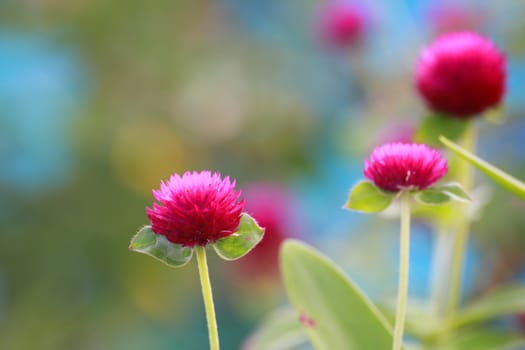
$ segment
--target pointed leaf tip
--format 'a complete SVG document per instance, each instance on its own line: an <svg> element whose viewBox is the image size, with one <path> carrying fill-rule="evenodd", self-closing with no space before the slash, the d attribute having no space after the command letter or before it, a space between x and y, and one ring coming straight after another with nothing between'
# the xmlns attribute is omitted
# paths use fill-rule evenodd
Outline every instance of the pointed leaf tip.
<svg viewBox="0 0 525 350"><path fill-rule="evenodd" d="M239 226L236 232L229 236L218 240L213 245L214 249L221 258L225 260L236 260L247 254L250 251L262 240L264 233L264 228L260 227L254 218L252 218L248 213L243 213L241 217Z"/></svg>
<svg viewBox="0 0 525 350"><path fill-rule="evenodd" d="M343 207L350 210L358 211L368 213L374 213L379 212L387 208L391 204L395 197L396 193L392 193L386 192L380 189L372 183L368 181L361 181L354 186L351 190L347 201Z"/></svg>
<svg viewBox="0 0 525 350"><path fill-rule="evenodd" d="M171 267L181 267L187 264L191 259L193 252L193 248L173 243L167 240L165 236L156 234L152 231L151 226L143 226L132 239L129 248L132 251L148 255L158 260Z"/></svg>

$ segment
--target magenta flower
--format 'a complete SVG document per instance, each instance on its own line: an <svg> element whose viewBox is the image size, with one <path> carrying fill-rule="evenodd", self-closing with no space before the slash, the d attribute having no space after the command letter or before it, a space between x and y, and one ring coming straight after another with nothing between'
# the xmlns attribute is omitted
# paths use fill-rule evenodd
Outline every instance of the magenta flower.
<svg viewBox="0 0 525 350"><path fill-rule="evenodd" d="M371 155L369 160L365 161L364 175L373 182L378 187L384 190L392 192L398 192L402 190L422 190L428 188L446 174L447 170L447 162L438 151L422 144L404 143L390 143L376 148Z"/></svg>
<svg viewBox="0 0 525 350"><path fill-rule="evenodd" d="M484 37L472 32L461 32L441 36L429 47L424 50L420 57L416 72L416 85L419 92L431 109L437 112L445 113L455 117L471 117L500 104L504 95L506 74L505 63L505 57L491 41Z"/></svg>
<svg viewBox="0 0 525 350"><path fill-rule="evenodd" d="M341 47L352 46L358 43L362 36L367 21L362 7L355 3L349 1L339 0L334 0L329 2L321 9L320 18L320 25L321 35L324 40L331 45L337 47Z"/></svg>
<svg viewBox="0 0 525 350"><path fill-rule="evenodd" d="M154 233L165 236L170 242L189 247L196 246L204 246L224 237L228 236L235 232L239 224L245 201L238 201L241 191L235 191L235 181L230 181L229 176L222 180L219 173L212 174L208 171L201 172L185 172L182 177L177 174L172 175L168 182L161 182L160 190L153 190L153 196L161 204L153 203L153 209L147 207L146 211Z"/></svg>

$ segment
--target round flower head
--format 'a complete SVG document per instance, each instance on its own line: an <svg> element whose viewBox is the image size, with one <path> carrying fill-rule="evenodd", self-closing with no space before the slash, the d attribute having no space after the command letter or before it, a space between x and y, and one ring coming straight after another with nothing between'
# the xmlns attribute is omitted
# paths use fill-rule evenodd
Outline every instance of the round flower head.
<svg viewBox="0 0 525 350"><path fill-rule="evenodd" d="M384 190L392 192L397 192L405 189L412 190L422 190L429 187L447 173L447 163L438 151L422 144L404 143L390 143L376 148L371 155L369 160L365 161L364 175L369 179L373 181L375 185Z"/></svg>
<svg viewBox="0 0 525 350"><path fill-rule="evenodd" d="M153 203L153 209L149 208L146 209L153 231L157 234L164 235L170 242L192 247L196 245L203 246L234 233L239 226L240 218L244 205L244 201L238 201L241 191L235 191L235 181L231 181L227 176L223 181L218 173L213 174L208 171L200 172L185 172L182 177L177 174L172 175L168 182L161 182L159 190L153 190L153 196L160 203Z"/></svg>
<svg viewBox="0 0 525 350"><path fill-rule="evenodd" d="M430 108L437 112L445 113L455 117L470 117L480 113L491 107L495 107L501 103L504 94L506 74L505 67L505 57L489 40L477 34L470 32L461 32L441 36L429 47L423 50L418 63L416 73L416 85L419 92Z"/></svg>
<svg viewBox="0 0 525 350"><path fill-rule="evenodd" d="M347 0L331 0L321 9L320 20L321 37L332 46L339 47L351 46L356 44L362 36L366 22L365 13L361 7Z"/></svg>

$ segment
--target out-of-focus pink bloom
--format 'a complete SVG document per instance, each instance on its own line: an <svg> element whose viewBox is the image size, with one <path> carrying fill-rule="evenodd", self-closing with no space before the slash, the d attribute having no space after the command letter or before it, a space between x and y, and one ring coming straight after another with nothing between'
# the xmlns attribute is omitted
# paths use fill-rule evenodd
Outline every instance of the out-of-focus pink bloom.
<svg viewBox="0 0 525 350"><path fill-rule="evenodd" d="M360 40L364 32L368 21L364 9L357 3L346 0L332 0L326 2L320 10L319 25L321 37L328 44L335 47L348 47L356 45Z"/></svg>
<svg viewBox="0 0 525 350"><path fill-rule="evenodd" d="M214 242L218 239L228 236L235 232L239 225L241 215L244 205L244 201L238 201L241 191L235 191L235 181L230 181L229 176L222 180L220 174L207 171L200 172L185 172L182 177L174 173L167 182L161 182L159 190L153 190L153 196L160 203L153 203L153 209L149 208L146 209L153 231L157 234L164 235L171 242L191 247L196 245L203 246Z"/></svg>
<svg viewBox="0 0 525 350"><path fill-rule="evenodd" d="M454 117L472 117L490 108L498 106L501 102L505 91L506 69L505 57L491 41L484 37L472 32L460 32L441 36L430 46L423 50L418 63L415 77L417 89L429 107L434 111L444 113Z"/></svg>
<svg viewBox="0 0 525 350"><path fill-rule="evenodd" d="M278 276L279 250L280 245L284 239L290 236L289 228L291 220L293 216L293 208L291 196L287 189L280 185L271 183L255 183L244 187L243 196L246 203L246 212L254 217L261 226L265 227L265 233L261 242L240 261L229 264L245 278L275 277Z"/></svg>
<svg viewBox="0 0 525 350"><path fill-rule="evenodd" d="M434 30L438 34L443 34L452 32L476 30L480 25L482 21L482 16L476 9L470 8L463 5L456 4L439 1L431 9L429 13L429 18Z"/></svg>
<svg viewBox="0 0 525 350"><path fill-rule="evenodd" d="M377 140L376 144L393 143L395 142L400 143L409 143L414 140L414 136L416 129L414 124L409 122L399 123L399 122L393 125L389 125L384 128L379 130L376 139Z"/></svg>
<svg viewBox="0 0 525 350"><path fill-rule="evenodd" d="M422 144L406 143L391 143L376 148L371 155L369 159L365 161L364 175L380 188L387 191L396 192L403 190L422 190L429 187L446 174L447 170L447 162L438 151Z"/></svg>

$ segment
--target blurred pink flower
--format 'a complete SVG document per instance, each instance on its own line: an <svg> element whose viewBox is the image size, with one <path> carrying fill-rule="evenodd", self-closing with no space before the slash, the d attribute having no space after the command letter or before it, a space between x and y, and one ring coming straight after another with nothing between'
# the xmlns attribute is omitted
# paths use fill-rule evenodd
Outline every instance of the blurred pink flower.
<svg viewBox="0 0 525 350"><path fill-rule="evenodd" d="M447 162L438 151L422 144L406 143L390 143L376 148L371 155L369 159L365 161L364 176L371 180L380 188L387 191L396 192L406 189L411 190L423 190L433 184L446 174L447 170Z"/></svg>
<svg viewBox="0 0 525 350"><path fill-rule="evenodd" d="M235 191L235 181L230 181L229 176L222 180L219 173L212 174L209 170L200 172L185 172L182 177L174 173L167 182L161 182L159 190L153 190L153 196L161 204L153 203L153 209L147 207L146 211L152 226L152 230L157 234L164 235L170 242L192 247L196 245L203 246L234 233L239 224L244 205L244 201L238 201L241 192Z"/></svg>
<svg viewBox="0 0 525 350"><path fill-rule="evenodd" d="M289 229L289 225L293 218L292 202L290 194L286 188L280 185L271 183L254 183L244 188L243 196L246 202L246 212L254 217L258 223L266 229L264 236L260 243L248 254L241 261L230 264L246 278L271 277L276 277L279 273L279 249L280 245L284 239L290 236Z"/></svg>
<svg viewBox="0 0 525 350"><path fill-rule="evenodd" d="M419 92L429 107L434 111L448 114L454 117L472 117L490 108L498 106L502 100L505 89L506 72L505 63L505 57L491 41L484 37L472 32L461 32L441 36L430 46L423 50L416 69L416 85Z"/></svg>
<svg viewBox="0 0 525 350"><path fill-rule="evenodd" d="M346 0L331 0L326 2L320 10L319 25L321 37L328 44L335 47L348 47L353 46L358 43L362 36L367 23L367 19L363 7L354 2Z"/></svg>
<svg viewBox="0 0 525 350"><path fill-rule="evenodd" d="M438 1L430 10L429 17L431 23L436 33L441 34L460 31L475 30L479 27L482 21L482 16L478 9L455 3Z"/></svg>

